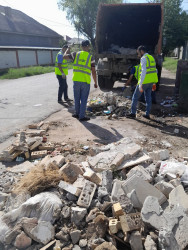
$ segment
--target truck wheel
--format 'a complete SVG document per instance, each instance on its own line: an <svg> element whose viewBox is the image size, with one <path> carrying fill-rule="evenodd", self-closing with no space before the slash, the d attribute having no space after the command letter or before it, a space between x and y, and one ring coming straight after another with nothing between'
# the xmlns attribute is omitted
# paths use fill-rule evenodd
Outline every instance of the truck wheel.
<svg viewBox="0 0 188 250"><path fill-rule="evenodd" d="M110 78L105 78L107 77L101 76L99 74L98 79L98 83L101 90L108 89L112 89L114 85L114 81Z"/></svg>
<svg viewBox="0 0 188 250"><path fill-rule="evenodd" d="M98 84L101 90L104 89L105 89L105 77L100 75L98 75Z"/></svg>

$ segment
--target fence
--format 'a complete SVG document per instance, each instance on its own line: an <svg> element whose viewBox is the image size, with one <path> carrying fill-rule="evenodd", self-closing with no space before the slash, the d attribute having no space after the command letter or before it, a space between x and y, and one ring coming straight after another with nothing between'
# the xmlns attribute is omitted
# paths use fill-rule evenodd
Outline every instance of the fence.
<svg viewBox="0 0 188 250"><path fill-rule="evenodd" d="M55 62L56 56L60 49L61 48L53 48L33 47L16 47L0 46L0 69L15 68L25 67L28 66L47 65L51 65L55 64Z"/></svg>

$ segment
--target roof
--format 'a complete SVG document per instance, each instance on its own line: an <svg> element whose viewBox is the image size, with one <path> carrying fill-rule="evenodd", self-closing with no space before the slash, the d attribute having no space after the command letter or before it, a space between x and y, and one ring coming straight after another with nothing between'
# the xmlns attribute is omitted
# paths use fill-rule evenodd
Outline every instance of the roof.
<svg viewBox="0 0 188 250"><path fill-rule="evenodd" d="M77 44L81 44L81 42L85 39L77 38L73 38L67 42L70 44L74 44L72 43Z"/></svg>
<svg viewBox="0 0 188 250"><path fill-rule="evenodd" d="M1 6L0 4L0 32L13 33L29 35L41 36L54 37L61 37L60 35L49 28L41 24L32 18L22 12L18 10L13 9L9 7Z"/></svg>

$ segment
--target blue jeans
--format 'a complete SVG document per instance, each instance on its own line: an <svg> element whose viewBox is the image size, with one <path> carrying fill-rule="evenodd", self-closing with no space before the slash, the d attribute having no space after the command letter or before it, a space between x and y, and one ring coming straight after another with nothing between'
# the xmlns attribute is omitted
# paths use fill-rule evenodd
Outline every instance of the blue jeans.
<svg viewBox="0 0 188 250"><path fill-rule="evenodd" d="M57 78L59 82L58 98L58 101L61 101L62 100L62 96L64 92L64 99L65 101L68 97L67 90L68 92L68 87L67 83L66 78L62 78L62 75L56 75Z"/></svg>
<svg viewBox="0 0 188 250"><path fill-rule="evenodd" d="M85 117L85 113L87 104L87 100L89 95L90 89L90 84L88 84L84 82L74 82L74 87L73 85L74 91L75 109L75 114L79 116L79 119L81 119Z"/></svg>
<svg viewBox="0 0 188 250"><path fill-rule="evenodd" d="M146 104L146 115L149 115L151 110L152 101L151 96L152 88L153 84L143 84L142 87L144 91L145 98ZM137 104L139 99L142 94L139 90L139 86L138 84L134 92L132 99L131 112L132 114L136 114Z"/></svg>

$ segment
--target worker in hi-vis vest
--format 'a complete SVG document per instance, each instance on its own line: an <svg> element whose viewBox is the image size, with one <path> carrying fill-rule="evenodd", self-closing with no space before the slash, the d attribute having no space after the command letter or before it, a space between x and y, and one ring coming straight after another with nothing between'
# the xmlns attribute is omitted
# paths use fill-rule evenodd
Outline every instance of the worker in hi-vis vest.
<svg viewBox="0 0 188 250"><path fill-rule="evenodd" d="M55 73L59 83L58 98L58 103L63 103L62 96L64 93L64 98L65 102L71 101L72 100L68 98L68 89L67 80L66 78L68 74L68 69L67 60L63 58L63 55L68 48L67 44L66 46L65 44L60 51L58 53L56 57L55 69Z"/></svg>
<svg viewBox="0 0 188 250"><path fill-rule="evenodd" d="M146 52L146 48L143 46L139 46L137 50L137 55L141 58L140 65L138 69L140 72L140 74L138 74L138 83L135 90L132 98L131 113L126 116L128 118L136 118L136 114L137 104L139 99L143 92L144 92L146 104L146 113L143 117L147 119L150 119L150 114L152 102L151 94L152 92L153 85L157 83L158 81L157 71L156 67L156 63L154 58Z"/></svg>
<svg viewBox="0 0 188 250"><path fill-rule="evenodd" d="M95 66L95 61L93 57L89 52L90 52L90 43L88 40L84 40L83 42L82 40L82 51L76 52L70 54L68 49L65 53L64 56L65 59L72 59L73 61L73 78L74 87L73 85L74 90L75 112L72 116L75 118L79 119L81 121L86 121L90 120L90 118L85 116L85 114L87 103L88 98L90 90L91 77L91 73L94 81L94 87L96 88L98 87Z"/></svg>
<svg viewBox="0 0 188 250"><path fill-rule="evenodd" d="M130 75L129 78L125 84L125 87L129 85L131 85L131 91L134 92L136 86L134 85L137 85L140 79L140 65L135 65L137 66L133 66L130 71ZM156 104L157 103L156 100L156 84L153 84L151 96L152 98L152 104ZM145 102L145 97L143 92L139 99L140 102Z"/></svg>

